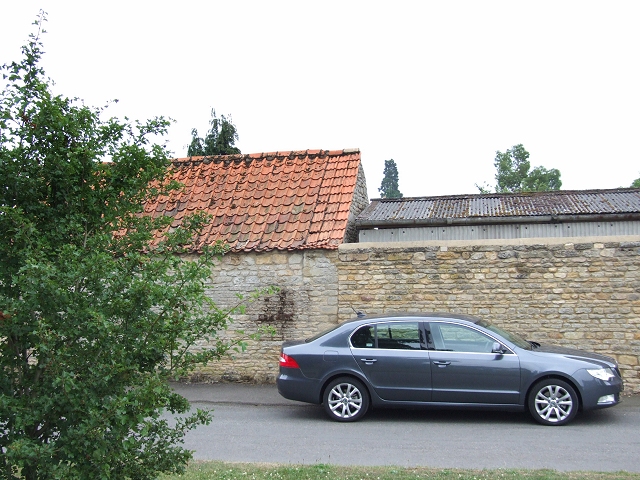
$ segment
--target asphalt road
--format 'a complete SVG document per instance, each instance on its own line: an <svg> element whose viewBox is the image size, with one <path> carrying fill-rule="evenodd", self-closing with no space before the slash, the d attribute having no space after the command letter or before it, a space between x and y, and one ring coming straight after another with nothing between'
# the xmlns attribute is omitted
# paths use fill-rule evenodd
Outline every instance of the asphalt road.
<svg viewBox="0 0 640 480"><path fill-rule="evenodd" d="M545 427L536 424L524 413L417 410L374 410L360 422L345 424L329 421L321 407L281 399L274 386L215 384L211 385L173 385L177 390L191 400L193 407L214 409L214 421L208 426L201 426L187 435L185 446L195 451L195 459L241 462L260 462L294 464L377 465L424 466L443 468L517 468L538 469L640 472L640 396L627 397L622 404L609 409L579 414L571 424L563 427Z"/></svg>

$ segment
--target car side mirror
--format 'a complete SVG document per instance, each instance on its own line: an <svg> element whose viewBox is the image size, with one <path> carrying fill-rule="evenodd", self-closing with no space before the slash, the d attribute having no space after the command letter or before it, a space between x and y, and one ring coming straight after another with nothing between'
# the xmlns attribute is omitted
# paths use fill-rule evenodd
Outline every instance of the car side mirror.
<svg viewBox="0 0 640 480"><path fill-rule="evenodd" d="M504 354L505 351L502 345L498 342L494 342L493 344L491 353L500 354Z"/></svg>

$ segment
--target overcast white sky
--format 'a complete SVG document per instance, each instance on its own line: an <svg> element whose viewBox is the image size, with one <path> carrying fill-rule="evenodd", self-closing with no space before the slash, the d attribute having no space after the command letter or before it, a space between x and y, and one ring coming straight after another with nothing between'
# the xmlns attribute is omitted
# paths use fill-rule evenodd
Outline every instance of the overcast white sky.
<svg viewBox="0 0 640 480"><path fill-rule="evenodd" d="M185 157L192 127L206 133L211 108L232 118L240 134L239 148L245 153L295 150L360 148L370 197L378 198L385 160L393 158L398 165L400 190L405 197L477 193L474 183L495 185L494 154L521 142L530 153L531 165L561 170L564 189L623 188L640 176L638 141L640 129L640 2L636 1L354 1L122 1L2 0L0 11L0 64L19 59L40 7L48 12L43 67L56 84L55 91L98 107L111 99L120 99L112 114L143 120L160 114L175 119L168 138L173 154Z"/></svg>

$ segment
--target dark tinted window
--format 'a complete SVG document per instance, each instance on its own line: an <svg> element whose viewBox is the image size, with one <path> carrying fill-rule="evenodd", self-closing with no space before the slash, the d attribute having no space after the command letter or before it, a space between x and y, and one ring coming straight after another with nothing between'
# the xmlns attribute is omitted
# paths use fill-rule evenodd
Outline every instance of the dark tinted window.
<svg viewBox="0 0 640 480"><path fill-rule="evenodd" d="M359 328L351 335L351 345L356 348L371 348L394 349L421 349L421 341L424 343L421 331L418 322L391 322L375 325L366 325Z"/></svg>
<svg viewBox="0 0 640 480"><path fill-rule="evenodd" d="M370 325L365 325L356 330L351 337L351 342L354 348L374 348L375 344L375 327Z"/></svg>

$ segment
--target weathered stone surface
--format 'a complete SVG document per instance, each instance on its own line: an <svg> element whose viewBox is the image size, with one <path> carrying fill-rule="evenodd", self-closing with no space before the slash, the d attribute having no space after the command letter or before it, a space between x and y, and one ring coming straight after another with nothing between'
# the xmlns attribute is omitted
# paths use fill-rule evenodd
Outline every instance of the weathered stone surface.
<svg viewBox="0 0 640 480"><path fill-rule="evenodd" d="M634 240L625 242L581 241L550 244L507 245L441 245L434 259L426 255L436 249L433 244L425 244L425 261L411 264L389 261L387 245L397 252L398 244L384 244L371 250L372 261L365 266L356 261L343 261L337 266L341 277L358 271L358 280L348 287L358 297L367 299L366 303L354 306L371 314L411 310L459 312L481 316L498 325L544 343L569 346L612 356L618 360L625 380L627 392L640 392L640 333L640 243ZM393 285L401 294L377 295ZM340 320L353 316L347 309L340 309ZM398 288L399 279L410 272L410 280ZM345 246L340 252L348 251L351 246ZM412 252L419 253L412 243Z"/></svg>
<svg viewBox="0 0 640 480"><path fill-rule="evenodd" d="M234 316L235 320L228 330L221 334L227 338L240 338L239 330L250 333L265 325L275 327L276 337L263 336L259 341L249 341L245 352L234 353L232 357L222 359L198 370L193 379L199 381L219 381L274 382L277 374L279 352L282 341L297 338L306 338L337 323L339 317L337 251L312 250L292 253L278 252L230 254L224 256L214 270L208 288L208 294L220 308L230 308L238 303L238 294L245 296L256 289L274 285L282 288L278 294L262 297L248 305L244 314Z"/></svg>
<svg viewBox="0 0 640 480"><path fill-rule="evenodd" d="M527 338L545 343L573 347L613 356L619 361L628 393L640 391L640 244L635 240L626 242L580 241L573 243L541 244L454 245L412 244L405 251L399 243L361 248L354 244L342 246L338 251L320 251L234 254L225 256L212 276L209 293L219 306L227 308L237 303L236 293L245 294L256 288L274 284L283 288L279 294L251 304L244 315L239 316L227 335L241 329L249 332L264 324L273 325L277 332L276 337L249 343L246 352L235 354L235 358L214 363L198 372L198 380L273 382L277 374L279 349L283 340L306 337L354 316L354 310L362 310L369 314L409 311L448 311L478 315Z"/></svg>

